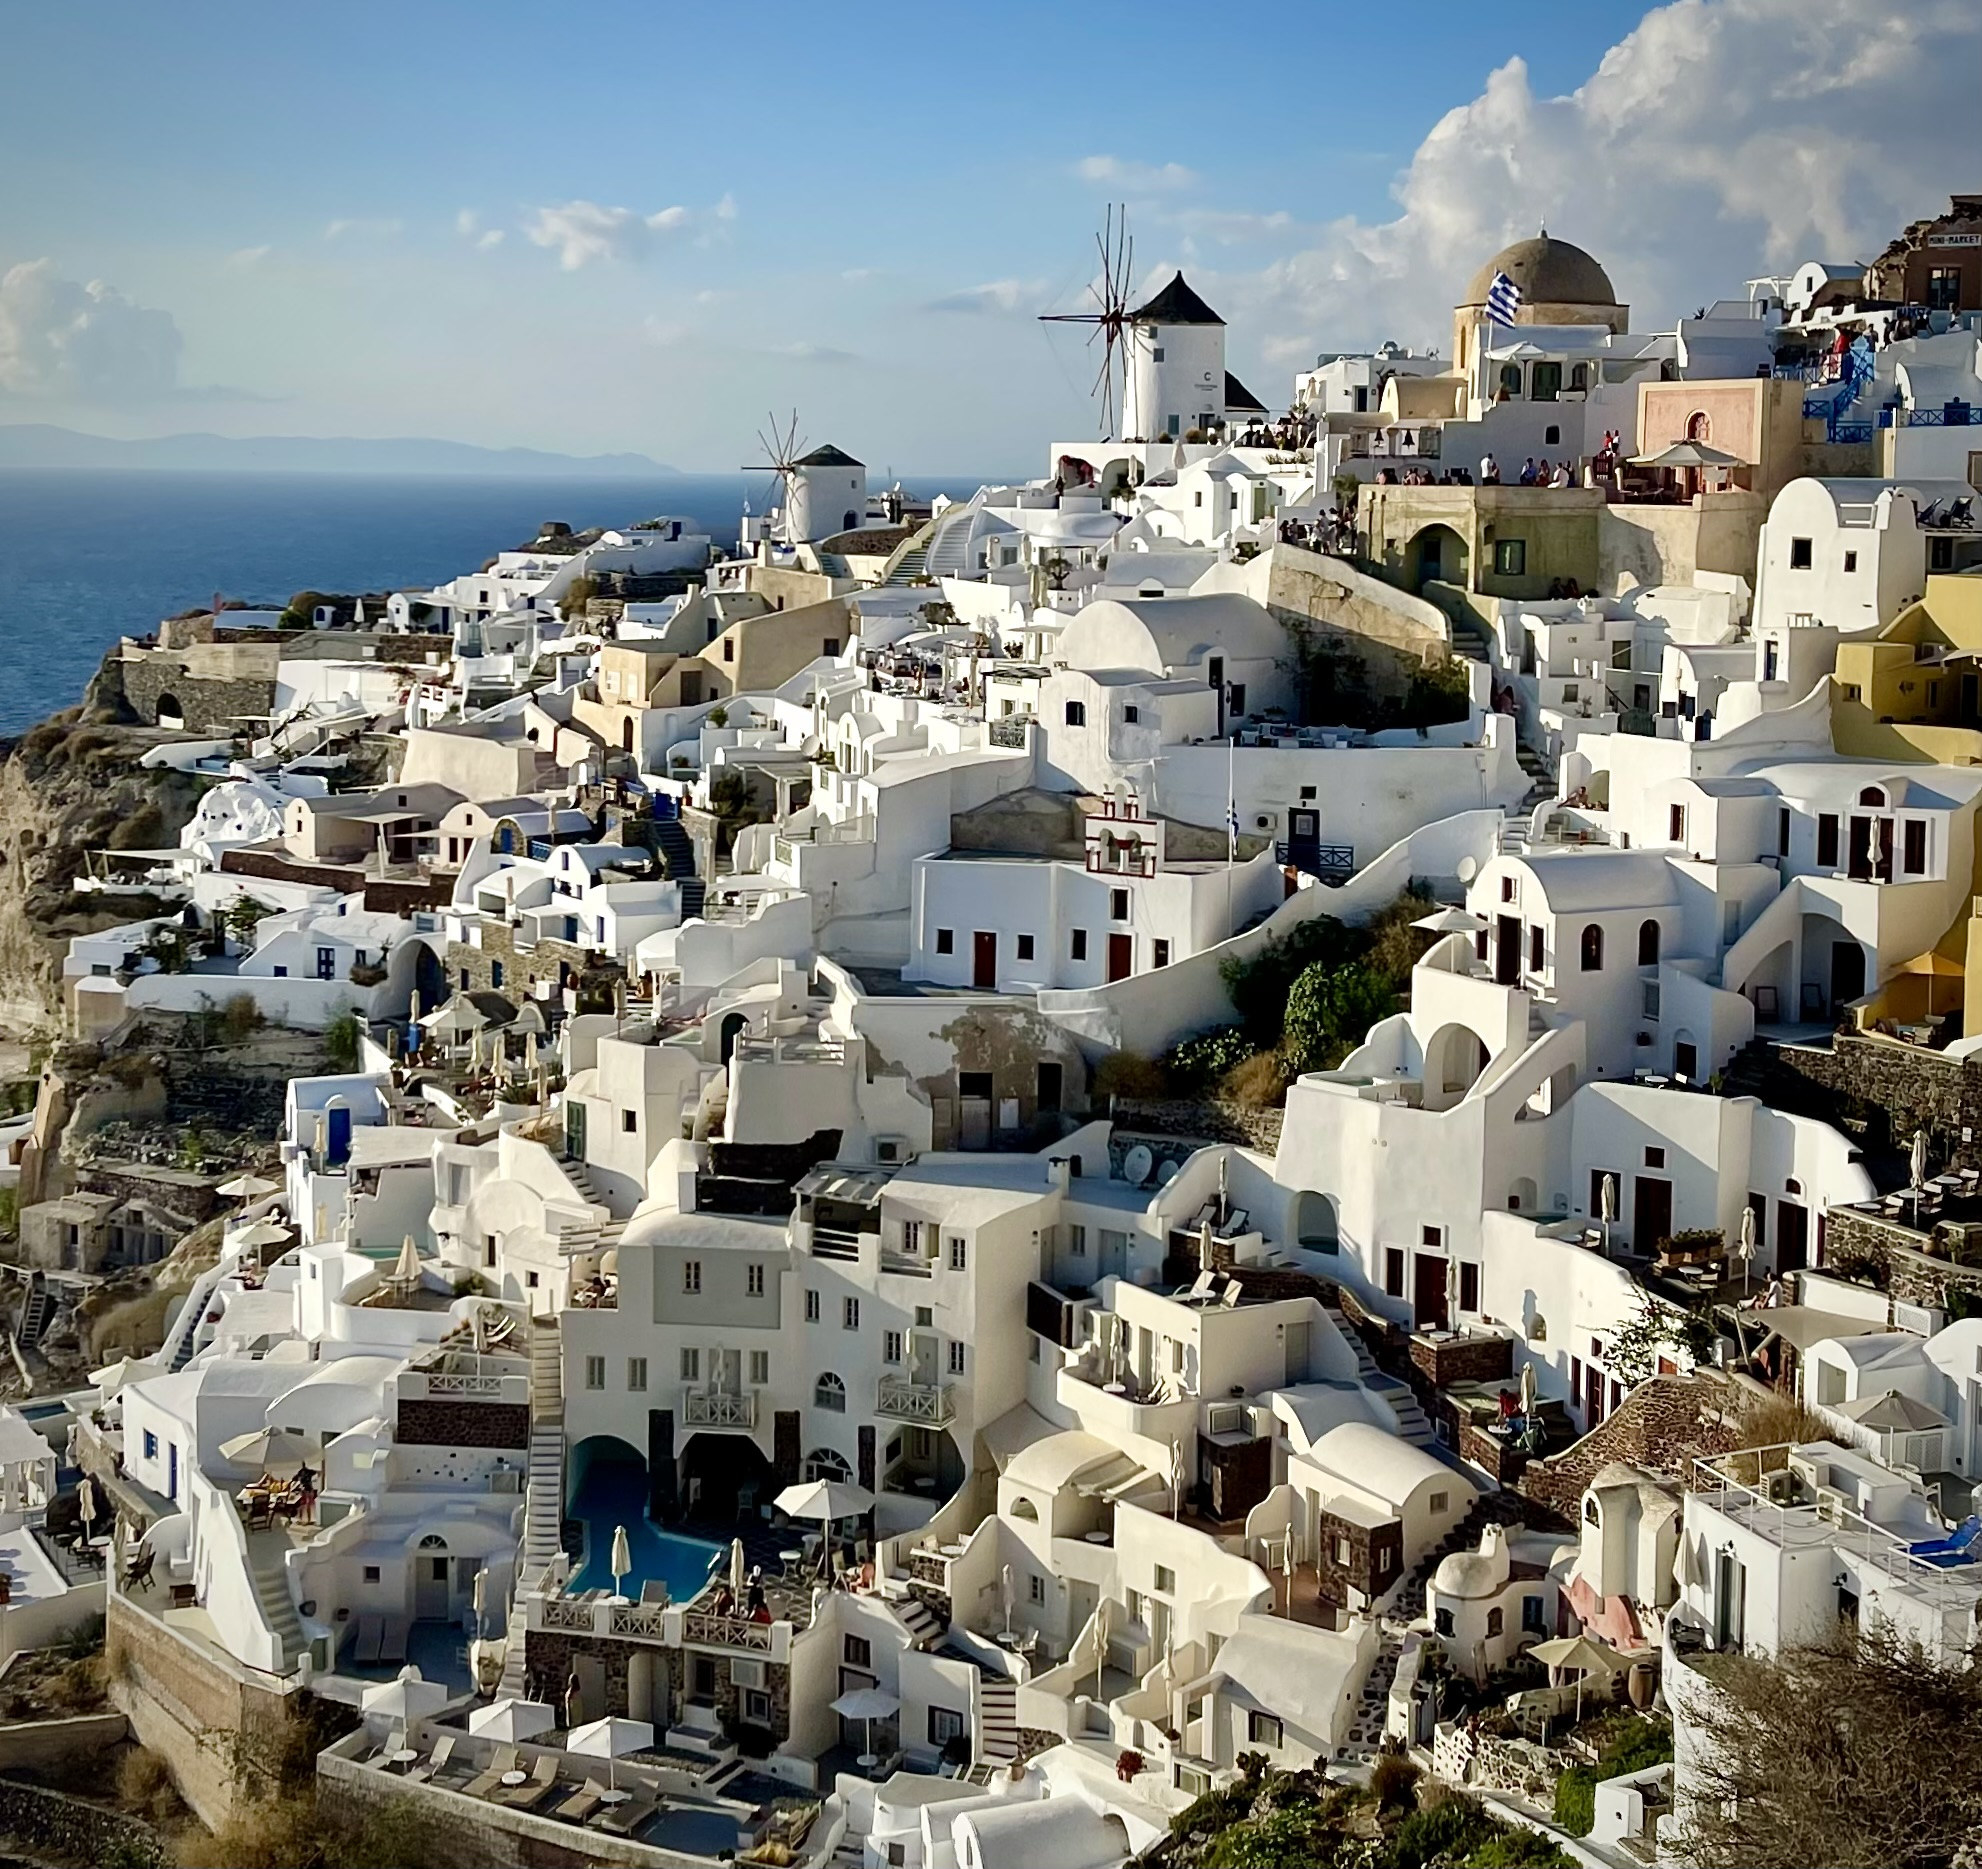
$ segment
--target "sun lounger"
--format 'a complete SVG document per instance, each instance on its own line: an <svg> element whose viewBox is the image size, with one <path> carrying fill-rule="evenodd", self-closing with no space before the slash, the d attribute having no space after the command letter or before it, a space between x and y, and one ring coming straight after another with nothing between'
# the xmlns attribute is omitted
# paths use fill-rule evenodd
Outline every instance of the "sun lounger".
<svg viewBox="0 0 1982 1869"><path fill-rule="evenodd" d="M383 1663L398 1664L406 1660L411 1623L409 1618L400 1615L384 1618L378 1660Z"/></svg>
<svg viewBox="0 0 1982 1869"><path fill-rule="evenodd" d="M604 1814L595 1820L596 1826L616 1835L628 1836L658 1808L658 1801L652 1794L642 1792L625 1801L606 1807Z"/></svg>
<svg viewBox="0 0 1982 1869"><path fill-rule="evenodd" d="M495 1801L511 1807L525 1809L533 1808L548 1796L556 1783L557 1759L554 1754L547 1753L539 1756L526 1783L515 1787L500 1787L492 1794Z"/></svg>
<svg viewBox="0 0 1982 1869"><path fill-rule="evenodd" d="M488 1798L500 1787L500 1782L505 1773L518 1769L519 1753L514 1745L504 1745L498 1747L488 1767L464 1788L465 1796Z"/></svg>
<svg viewBox="0 0 1982 1869"><path fill-rule="evenodd" d="M1951 1568L1982 1559L1982 1515L1971 1514L1953 1532L1942 1538L1912 1543L1908 1548L1908 1555L1918 1561L1936 1568Z"/></svg>
<svg viewBox="0 0 1982 1869"><path fill-rule="evenodd" d="M556 1807L550 1814L568 1822L585 1823L599 1807L607 1787L589 1778L579 1790Z"/></svg>
<svg viewBox="0 0 1982 1869"><path fill-rule="evenodd" d="M358 1624L352 1659L361 1665L377 1663L380 1659L383 1619L377 1616L360 1616Z"/></svg>
<svg viewBox="0 0 1982 1869"><path fill-rule="evenodd" d="M438 1776L450 1762L457 1738L454 1733L444 1733L437 1739L428 1758L409 1767L405 1775L410 1781L427 1782Z"/></svg>

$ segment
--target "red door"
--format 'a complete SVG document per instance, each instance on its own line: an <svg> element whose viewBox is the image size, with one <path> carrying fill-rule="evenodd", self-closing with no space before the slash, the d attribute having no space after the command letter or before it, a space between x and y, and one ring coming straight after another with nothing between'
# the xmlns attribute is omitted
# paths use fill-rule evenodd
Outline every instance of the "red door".
<svg viewBox="0 0 1982 1869"><path fill-rule="evenodd" d="M1133 943L1131 935L1110 933L1107 941L1106 980L1112 982L1128 978L1132 970Z"/></svg>
<svg viewBox="0 0 1982 1869"><path fill-rule="evenodd" d="M997 936L995 932L978 931L973 934L973 984L976 989L995 990L997 981Z"/></svg>

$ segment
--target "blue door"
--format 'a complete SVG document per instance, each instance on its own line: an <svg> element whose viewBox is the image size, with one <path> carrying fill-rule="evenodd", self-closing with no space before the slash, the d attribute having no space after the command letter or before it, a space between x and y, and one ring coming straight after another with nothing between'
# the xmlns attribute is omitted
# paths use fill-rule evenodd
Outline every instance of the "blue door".
<svg viewBox="0 0 1982 1869"><path fill-rule="evenodd" d="M329 1165L340 1165L349 1158L351 1143L351 1110L346 1106L334 1105L326 1111L327 1125L326 1156Z"/></svg>

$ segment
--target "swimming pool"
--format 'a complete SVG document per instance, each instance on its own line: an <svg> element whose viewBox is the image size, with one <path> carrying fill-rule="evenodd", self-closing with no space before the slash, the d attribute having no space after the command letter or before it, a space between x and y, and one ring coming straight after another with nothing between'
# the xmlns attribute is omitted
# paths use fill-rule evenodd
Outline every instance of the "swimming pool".
<svg viewBox="0 0 1982 1869"><path fill-rule="evenodd" d="M625 1526L633 1569L618 1581L623 1592L637 1601L648 1581L663 1580L673 1601L687 1601L699 1592L724 1546L658 1528L646 1517L647 1479L644 1464L602 1451L592 1457L582 1473L568 1513L584 1525L583 1561L567 1587L574 1592L615 1587L609 1567L615 1527Z"/></svg>

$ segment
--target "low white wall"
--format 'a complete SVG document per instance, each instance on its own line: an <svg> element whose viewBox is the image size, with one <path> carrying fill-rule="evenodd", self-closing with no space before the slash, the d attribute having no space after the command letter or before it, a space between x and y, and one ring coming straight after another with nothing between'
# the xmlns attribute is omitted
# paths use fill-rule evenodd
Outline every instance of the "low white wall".
<svg viewBox="0 0 1982 1869"><path fill-rule="evenodd" d="M229 1001L243 994L252 998L267 1023L303 1030L322 1031L344 1012L366 1013L376 990L340 980L252 975L176 974L156 973L137 976L127 989L126 1004L130 1010L159 1010L186 1014L225 1007Z"/></svg>

